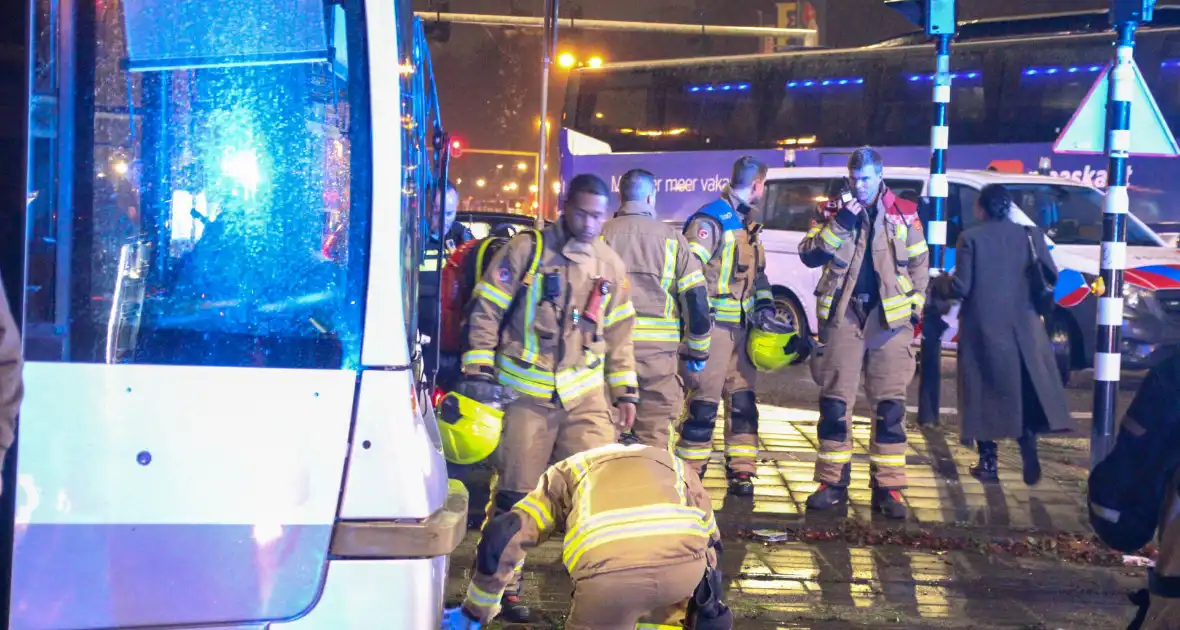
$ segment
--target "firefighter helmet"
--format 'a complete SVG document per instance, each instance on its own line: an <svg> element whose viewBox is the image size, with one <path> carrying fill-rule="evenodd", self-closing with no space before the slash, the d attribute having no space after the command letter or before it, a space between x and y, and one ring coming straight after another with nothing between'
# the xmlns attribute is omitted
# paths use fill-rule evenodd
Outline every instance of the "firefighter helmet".
<svg viewBox="0 0 1180 630"><path fill-rule="evenodd" d="M483 460L492 454L500 440L503 423L503 411L491 405L485 404L455 392L450 392L443 397L439 404L438 413L438 425L441 436L444 456L447 461L457 464L472 464Z"/></svg>
<svg viewBox="0 0 1180 630"><path fill-rule="evenodd" d="M759 371L768 372L773 372L806 358L808 349L806 341L801 338L797 332L781 333L774 333L755 328L748 334L747 349L748 355L752 363Z"/></svg>

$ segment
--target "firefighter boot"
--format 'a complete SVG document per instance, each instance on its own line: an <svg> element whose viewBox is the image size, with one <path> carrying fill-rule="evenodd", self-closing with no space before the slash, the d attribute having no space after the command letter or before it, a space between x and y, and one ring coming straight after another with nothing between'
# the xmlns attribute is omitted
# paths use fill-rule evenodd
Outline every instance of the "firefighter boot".
<svg viewBox="0 0 1180 630"><path fill-rule="evenodd" d="M898 520L905 519L907 515L907 509L901 497L900 490L896 489L882 488L874 488L872 492L871 503L872 510L881 513L888 518Z"/></svg>
<svg viewBox="0 0 1180 630"><path fill-rule="evenodd" d="M1022 460L1023 468L1023 479L1026 485L1033 486L1038 484L1041 479L1042 473L1041 466L1039 460L1037 445L1037 435L1026 428L1021 436L1018 440L1018 444Z"/></svg>
<svg viewBox="0 0 1180 630"><path fill-rule="evenodd" d="M971 475L982 482L988 483L998 481L997 444L993 441L989 441L979 440L978 445L979 459L978 463L972 466L970 470Z"/></svg>
<svg viewBox="0 0 1180 630"><path fill-rule="evenodd" d="M816 491L807 498L806 503L808 510L825 511L848 505L848 486L850 482L850 463L846 463L841 467L838 483L821 482Z"/></svg>
<svg viewBox="0 0 1180 630"><path fill-rule="evenodd" d="M735 472L731 470L727 470L728 482L728 489L730 494L741 497L750 497L754 495L754 485L752 481L753 475L747 472Z"/></svg>
<svg viewBox="0 0 1180 630"><path fill-rule="evenodd" d="M497 618L508 623L529 623L531 619L531 612L528 606L524 604L520 596L522 588L522 576L518 572L516 579L505 591L501 600L501 609Z"/></svg>

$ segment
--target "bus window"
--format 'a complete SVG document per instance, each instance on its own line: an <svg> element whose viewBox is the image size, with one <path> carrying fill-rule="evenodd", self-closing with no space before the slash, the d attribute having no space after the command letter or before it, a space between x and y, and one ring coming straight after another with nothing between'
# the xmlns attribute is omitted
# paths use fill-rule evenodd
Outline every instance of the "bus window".
<svg viewBox="0 0 1180 630"><path fill-rule="evenodd" d="M996 52L1003 58L1003 80L995 142L1044 142L1054 140L1071 118L1092 86L1110 55L1109 50L1097 47L1025 45L1012 44Z"/></svg>
<svg viewBox="0 0 1180 630"><path fill-rule="evenodd" d="M768 186L764 215L764 224L767 229L802 232L806 232L811 228L811 223L817 216L817 207L829 198L826 193L831 183L828 179L802 180L771 181Z"/></svg>
<svg viewBox="0 0 1180 630"><path fill-rule="evenodd" d="M934 59L923 50L923 54L890 55L885 57L885 69L880 74L876 121L871 132L871 143L879 145L913 145L928 142L932 120L932 95L934 83ZM982 57L968 52L962 52L952 56L951 104L948 114L952 145L956 142L985 142L987 115Z"/></svg>
<svg viewBox="0 0 1180 630"><path fill-rule="evenodd" d="M581 90L576 117L577 127L592 136L605 140L621 136L635 137L637 131L652 131L660 124L651 105L654 99L651 72L642 71L637 73L581 73Z"/></svg>
<svg viewBox="0 0 1180 630"><path fill-rule="evenodd" d="M867 89L871 84L868 64L856 62L855 58L835 61L827 59L821 62L817 60L801 59L791 64L783 71L773 73L766 92L772 106L769 133L779 146L857 146L865 144L866 132L871 116Z"/></svg>

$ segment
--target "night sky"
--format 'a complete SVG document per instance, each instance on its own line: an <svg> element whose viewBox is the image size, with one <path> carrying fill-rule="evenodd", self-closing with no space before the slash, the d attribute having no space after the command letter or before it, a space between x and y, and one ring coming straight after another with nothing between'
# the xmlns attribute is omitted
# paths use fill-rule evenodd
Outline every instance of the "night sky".
<svg viewBox="0 0 1180 630"><path fill-rule="evenodd" d="M539 139L541 29L512 29L452 24L449 42L431 44L444 118L448 130L471 147L504 150L536 151ZM561 17L578 17L615 20L773 26L777 13L774 0L561 0ZM598 31L562 32L558 50L573 52L584 58L597 54L608 62L760 52L761 39L726 37L700 41L683 36ZM821 44L828 47L848 47L864 45L916 29L880 0L812 0L819 15ZM959 0L959 20L1106 8L1108 0ZM468 184L476 178L501 174L506 181L518 176L522 189L532 177L514 170L517 159L467 155L453 162L452 179L466 179L461 187L466 195L476 191ZM544 0L450 0L450 11L459 13L542 15ZM555 71L550 80L550 118L557 124L561 112L566 72ZM417 10L431 10L431 0L414 0ZM503 170L495 170L496 163L505 165Z"/></svg>

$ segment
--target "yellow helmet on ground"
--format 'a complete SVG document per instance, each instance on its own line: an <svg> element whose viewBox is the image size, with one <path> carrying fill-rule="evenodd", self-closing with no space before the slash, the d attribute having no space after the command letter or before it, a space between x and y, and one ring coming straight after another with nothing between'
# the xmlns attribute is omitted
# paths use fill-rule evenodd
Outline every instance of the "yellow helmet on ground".
<svg viewBox="0 0 1180 630"><path fill-rule="evenodd" d="M472 464L486 459L496 448L500 440L503 424L503 410L451 391L443 397L438 406L438 425L441 436L444 456L447 461L457 464Z"/></svg>
<svg viewBox="0 0 1180 630"><path fill-rule="evenodd" d="M750 360L759 371L772 372L788 366L800 359L805 358L808 350L806 342L800 338L797 332L783 333L772 333L756 328L748 334L747 350Z"/></svg>

